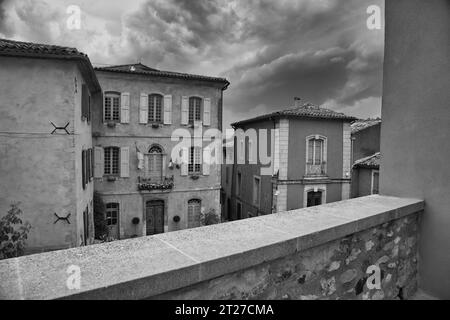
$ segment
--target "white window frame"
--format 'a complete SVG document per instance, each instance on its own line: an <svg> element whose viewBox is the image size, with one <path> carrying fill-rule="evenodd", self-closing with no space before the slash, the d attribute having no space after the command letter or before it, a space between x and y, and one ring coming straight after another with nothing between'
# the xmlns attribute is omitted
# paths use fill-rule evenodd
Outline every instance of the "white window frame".
<svg viewBox="0 0 450 320"><path fill-rule="evenodd" d="M378 170L376 169L372 169L371 172L371 195L376 194L373 192L374 184L374 177L375 173L378 173L378 180L379 178L379 168ZM379 179L378 181L378 190L379 188ZM379 193L379 190L378 191Z"/></svg>
<svg viewBox="0 0 450 320"><path fill-rule="evenodd" d="M193 95L188 97L188 124L193 125L198 122L201 122L203 119L203 109L204 97L203 97L199 95ZM198 99L200 100L200 104L198 112L200 115L200 119L195 119L196 111L196 107L194 104L193 115L193 119L191 122L190 118L191 110L191 99Z"/></svg>
<svg viewBox="0 0 450 320"><path fill-rule="evenodd" d="M162 93L158 92L153 92L149 94L148 95L148 110L147 123L151 124L154 123L162 124L164 121L164 96ZM156 97L154 96L159 96L161 99L160 118L160 119L158 122L156 119L156 106L154 106L153 115L153 120L150 120L150 109L151 97Z"/></svg>
<svg viewBox="0 0 450 320"><path fill-rule="evenodd" d="M113 122L117 124L121 122L121 93L117 91L111 90L109 90L104 92L103 103L103 122L106 123ZM111 99L111 103L110 110L111 117L110 119L106 119L106 100L109 95L112 99L114 95L114 98L118 98L118 119L113 119L113 103Z"/></svg>
<svg viewBox="0 0 450 320"><path fill-rule="evenodd" d="M114 146L106 146L103 151L104 155L104 160L103 158L104 164L104 170L103 175L106 176L111 176L120 177L121 167L121 159L120 157L121 151L120 147ZM118 150L118 172L116 173L112 173L113 169L113 155L112 151L114 150ZM106 149L111 149L110 162L110 172L108 173L106 173Z"/></svg>
<svg viewBox="0 0 450 320"><path fill-rule="evenodd" d="M261 177L259 176L254 175L253 180L253 203L258 209L260 208L261 198ZM255 190L256 186L256 180L258 180L259 184L259 190Z"/></svg>
<svg viewBox="0 0 450 320"><path fill-rule="evenodd" d="M192 146L188 149L189 151L188 172L188 174L193 175L203 174L202 173L202 164L203 152L203 148L198 146ZM196 165L198 165L199 170L196 170ZM190 169L191 167L192 165L192 170ZM193 153L192 155L192 151L193 149ZM192 162L191 164L191 160L192 158Z"/></svg>
<svg viewBox="0 0 450 320"><path fill-rule="evenodd" d="M322 155L322 162L324 165L324 169L325 175L327 172L327 137L322 135L316 134L312 135L310 135L306 137L306 142L305 146L306 150L305 155L306 155L305 160L305 173L308 174L308 170L309 150L309 141L312 140L322 140L323 142ZM316 149L314 143L313 150L313 165L314 163Z"/></svg>

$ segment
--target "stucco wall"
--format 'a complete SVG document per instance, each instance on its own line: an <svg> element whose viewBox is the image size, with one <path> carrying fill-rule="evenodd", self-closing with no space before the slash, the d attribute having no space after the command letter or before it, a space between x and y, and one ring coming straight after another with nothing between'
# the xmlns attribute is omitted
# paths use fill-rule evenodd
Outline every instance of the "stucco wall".
<svg viewBox="0 0 450 320"><path fill-rule="evenodd" d="M352 197L359 197L369 195L371 194L372 180L372 169L362 168L358 168L353 170L352 179Z"/></svg>
<svg viewBox="0 0 450 320"><path fill-rule="evenodd" d="M380 132L381 124L377 124L368 128L357 132L352 135L353 139L353 162L360 159L374 154L375 153L380 151Z"/></svg>
<svg viewBox="0 0 450 320"><path fill-rule="evenodd" d="M256 217L259 214L270 214L272 211L272 174L273 170L269 170L270 175L261 175L261 168L270 166L262 166L261 164L259 156L260 143L260 130L266 130L267 134L267 153L270 158L272 156L271 149L271 132L274 128L274 122L269 120L252 123L241 128L245 132L251 129L256 130L257 141L253 142L253 144L258 156L258 162L255 164L248 164L249 155L248 144L249 138L245 136L245 160L246 164L235 164L234 178L233 182L237 185L237 174L241 173L242 180L241 187L241 191L239 195L233 194L234 202L237 198L242 204L242 217L244 218L248 217L249 212ZM260 205L258 209L254 204L253 200L254 178L256 176L261 178L260 183ZM234 216L236 216L236 203L234 203ZM236 192L236 186L232 186L232 192ZM236 149L240 142L236 140Z"/></svg>
<svg viewBox="0 0 450 320"><path fill-rule="evenodd" d="M306 163L306 137L317 134L327 137L327 173L330 178L342 178L343 158L343 122L330 120L302 119L290 119L289 132L291 138L289 141L289 158L288 179L293 180L304 178Z"/></svg>
<svg viewBox="0 0 450 320"><path fill-rule="evenodd" d="M441 298L450 299L450 278L448 273L450 264L450 228L449 199L450 182L449 157L450 118L449 105L450 97L449 56L450 2L446 0L425 1L415 0L388 0L386 4L386 39L383 92L381 144L382 155L380 177L380 193L392 195L417 197L425 200L426 208L421 227L420 256L420 285L424 291Z"/></svg>
<svg viewBox="0 0 450 320"><path fill-rule="evenodd" d="M79 91L81 91L82 78L78 72L75 63L52 60L1 57L0 62L2 66L0 73L0 97L0 152L1 156L0 167L0 214L4 216L12 202L21 202L20 208L25 212L23 218L31 223L32 227L27 243L29 252L63 248L79 245L80 223L80 205L90 200L89 190L80 193L81 169L81 144L90 145L89 133L78 135L80 129L86 130L77 120L82 118L79 113L81 108L79 99L75 92L75 77L79 78ZM70 135L60 130L52 135L53 127L50 122L58 126L65 126L67 122ZM70 213L70 224L64 221L55 222L55 214L64 217Z"/></svg>

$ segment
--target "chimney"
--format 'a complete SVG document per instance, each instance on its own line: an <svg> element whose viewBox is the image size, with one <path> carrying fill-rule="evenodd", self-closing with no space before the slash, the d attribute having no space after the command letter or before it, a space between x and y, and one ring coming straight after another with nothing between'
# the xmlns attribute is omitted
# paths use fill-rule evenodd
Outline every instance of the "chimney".
<svg viewBox="0 0 450 320"><path fill-rule="evenodd" d="M295 108L297 108L301 106L301 98L297 97L294 97L294 102Z"/></svg>

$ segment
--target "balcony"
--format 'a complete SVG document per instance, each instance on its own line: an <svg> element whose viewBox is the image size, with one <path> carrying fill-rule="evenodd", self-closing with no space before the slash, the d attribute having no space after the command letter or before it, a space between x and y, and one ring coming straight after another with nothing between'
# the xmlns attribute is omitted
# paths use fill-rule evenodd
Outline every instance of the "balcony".
<svg viewBox="0 0 450 320"><path fill-rule="evenodd" d="M203 227L156 235L20 257L0 261L0 299L245 299L407 299L414 296L417 286L417 263L418 219L425 205L421 200L374 195L329 204ZM80 270L80 285L77 289L67 285L74 269ZM374 287L369 285L370 271L379 268L380 283Z"/></svg>
<svg viewBox="0 0 450 320"><path fill-rule="evenodd" d="M155 181L150 178L140 177L138 177L138 190L141 191L163 190L169 190L173 188L174 184L174 177L172 176L170 177L164 177L160 180L159 181Z"/></svg>
<svg viewBox="0 0 450 320"><path fill-rule="evenodd" d="M322 162L321 164L317 164L309 163L306 164L306 172L305 177L317 177L326 176L326 162Z"/></svg>

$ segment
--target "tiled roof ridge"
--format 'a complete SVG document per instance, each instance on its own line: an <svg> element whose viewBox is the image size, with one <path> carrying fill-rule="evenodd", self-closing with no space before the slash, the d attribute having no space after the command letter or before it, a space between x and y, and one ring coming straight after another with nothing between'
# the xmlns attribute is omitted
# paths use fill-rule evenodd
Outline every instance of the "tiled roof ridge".
<svg viewBox="0 0 450 320"><path fill-rule="evenodd" d="M228 85L229 83L227 79L219 77L215 77L195 74L183 73L171 71L160 70L149 67L142 64L140 64L150 70L138 70L130 71L132 70L121 69L121 67L132 66L138 64L127 64L123 65L114 66L98 67L93 68L98 71L114 72L123 73L128 73L146 75L150 75L168 77L172 77L188 79L196 79L209 81L222 82Z"/></svg>
<svg viewBox="0 0 450 320"><path fill-rule="evenodd" d="M369 156L356 160L353 165L355 167L379 167L379 161L381 157L381 153L379 152L377 152Z"/></svg>
<svg viewBox="0 0 450 320"><path fill-rule="evenodd" d="M86 54L79 51L76 48L72 47L56 45L49 44L20 41L9 39L0 38L0 52L5 52L9 51L16 52L27 52L39 54L47 54L64 55L81 56L87 58Z"/></svg>
<svg viewBox="0 0 450 320"><path fill-rule="evenodd" d="M284 109L245 120L239 121L232 124L233 126L246 123L269 118L273 117L288 116L293 116L309 118L331 119L348 120L358 120L355 117L347 115L343 113L307 102L300 106L294 107L287 107Z"/></svg>

